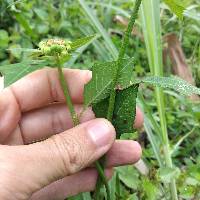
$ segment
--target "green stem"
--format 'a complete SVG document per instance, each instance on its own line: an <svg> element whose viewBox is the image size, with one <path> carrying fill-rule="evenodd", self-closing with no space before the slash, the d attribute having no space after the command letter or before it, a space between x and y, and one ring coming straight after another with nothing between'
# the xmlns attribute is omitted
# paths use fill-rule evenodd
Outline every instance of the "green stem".
<svg viewBox="0 0 200 200"><path fill-rule="evenodd" d="M96 161L95 165L99 175L105 186L107 195L107 200L111 200L110 192L110 188L109 187L108 182L104 174L104 172L103 167L102 167L100 162L98 161ZM95 200L99 200L97 199L99 198L97 194L99 193L99 191L95 194L97 195L95 199ZM97 188L99 190L100 188L101 187Z"/></svg>
<svg viewBox="0 0 200 200"><path fill-rule="evenodd" d="M143 28L143 32L145 40L150 68L152 75L157 76L163 76L163 67L162 44L161 34L160 5L160 0L144 0L142 6L141 13ZM164 162L165 166L169 167L173 167L172 159L171 156L170 145L168 136L166 118L165 114L166 112L165 107L164 94L163 89L157 87L156 86L155 91L156 102L160 119L161 135L164 158ZM173 200L178 200L177 191L175 182L175 178L172 179L169 185L170 192L171 194L170 198Z"/></svg>
<svg viewBox="0 0 200 200"><path fill-rule="evenodd" d="M126 31L123 38L122 43L119 54L116 68L114 68L114 72L112 85L112 89L109 100L109 103L107 115L107 119L112 122L114 108L116 95L116 91L115 89L117 82L119 70L123 59L125 55L126 49L128 45L129 41L129 38L131 34L133 26L134 26L136 19L138 15L139 8L141 4L142 0L136 0L134 9L132 14ZM103 181L102 179L98 179L97 181L97 185L96 196L97 198L99 194L98 195L101 185L101 181ZM109 188L108 185L105 184L105 186L107 190L107 199L111 198L110 197L110 192L108 193Z"/></svg>
<svg viewBox="0 0 200 200"><path fill-rule="evenodd" d="M58 63L58 67L57 67L59 75L59 80L65 97L65 102L68 107L71 114L72 119L74 127L75 126L76 126L80 123L77 115L74 108L69 92L68 86L65 80L64 74L62 68L62 67L58 61L57 65Z"/></svg>
<svg viewBox="0 0 200 200"><path fill-rule="evenodd" d="M57 67L59 75L59 80L64 94L65 100L65 102L67 106L68 107L72 118L73 124L75 126L79 125L80 123L79 119L76 113L70 96L68 86L65 80L64 74L62 69L62 65L60 64L59 57L57 57ZM110 191L108 183L105 175L104 174L103 166L102 168L101 165L99 161L96 161L95 165L99 175L104 184L106 188L107 194L107 200L111 200L110 197Z"/></svg>
<svg viewBox="0 0 200 200"><path fill-rule="evenodd" d="M124 58L127 47L129 42L129 38L130 36L134 25L137 17L138 15L139 8L141 4L142 0L136 0L135 4L134 9L131 16L127 29L125 32L122 42L122 43L119 54L118 59L118 63L113 73L114 73L113 78L112 86L112 90L110 95L109 104L107 115L107 119L110 121L112 121L113 114L115 101L116 93L115 87L116 87L118 76L119 71L122 61L123 57Z"/></svg>

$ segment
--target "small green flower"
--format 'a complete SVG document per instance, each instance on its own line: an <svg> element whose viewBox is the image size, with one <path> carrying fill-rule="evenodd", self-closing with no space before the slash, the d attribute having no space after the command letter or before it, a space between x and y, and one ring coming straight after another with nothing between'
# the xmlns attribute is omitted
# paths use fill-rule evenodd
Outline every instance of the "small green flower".
<svg viewBox="0 0 200 200"><path fill-rule="evenodd" d="M70 48L71 50L71 41L69 41L61 39L47 39L49 40L41 41L39 44L39 48L42 52L44 55L51 56L58 56L62 57L68 55L69 53Z"/></svg>

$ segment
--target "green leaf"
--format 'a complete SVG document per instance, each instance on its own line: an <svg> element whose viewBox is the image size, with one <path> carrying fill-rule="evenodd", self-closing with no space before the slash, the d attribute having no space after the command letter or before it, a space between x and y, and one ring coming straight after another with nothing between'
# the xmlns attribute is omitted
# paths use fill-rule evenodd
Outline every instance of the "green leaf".
<svg viewBox="0 0 200 200"><path fill-rule="evenodd" d="M120 138L121 135L125 133L132 133L134 132L133 123L135 118L136 108L136 100L138 88L138 85L134 85L124 90L118 90L116 96L115 107L114 109L113 120L112 122L116 130L117 134L117 138ZM105 98L107 99L104 99L98 103L93 105L92 107L96 117L101 118L106 118L109 102L109 98Z"/></svg>
<svg viewBox="0 0 200 200"><path fill-rule="evenodd" d="M109 95L112 88L111 87L113 79L113 70L116 66L118 62L114 61L113 62L99 63L95 64L92 69L93 73L93 77L91 81L89 83L85 85L84 96L84 101L85 107L87 107L93 104L96 104L102 100L107 98ZM133 71L133 67L134 59L132 58L130 59L123 59L119 75L119 77L116 90L117 89L121 89L123 86L124 88L128 85L130 85L131 75Z"/></svg>
<svg viewBox="0 0 200 200"><path fill-rule="evenodd" d="M134 132L133 126L134 118L135 120L136 108L136 101L138 89L138 85L134 85L122 91L117 91L116 99L115 104L114 112L113 117L113 124L115 128L117 133L117 137L120 138L120 135L124 133Z"/></svg>
<svg viewBox="0 0 200 200"><path fill-rule="evenodd" d="M158 178L164 183L170 183L172 179L177 178L178 178L179 174L180 176L180 172L179 168L174 168L176 167L172 168L167 167L163 168L160 168L157 173Z"/></svg>
<svg viewBox="0 0 200 200"><path fill-rule="evenodd" d="M40 69L47 65L48 64L47 61L36 60L32 60L30 61L25 61L20 63L7 65L1 66L0 67L0 71L4 76L4 86L6 87L10 85L19 79L28 74L38 69Z"/></svg>
<svg viewBox="0 0 200 200"><path fill-rule="evenodd" d="M145 83L164 88L169 88L174 90L182 94L187 96L191 96L192 94L196 94L200 95L200 88L198 88L194 86L182 79L178 77L173 76L169 77L168 77L151 76L140 79L135 79L132 83L131 85L142 83Z"/></svg>
<svg viewBox="0 0 200 200"><path fill-rule="evenodd" d="M124 59L123 58L122 63L120 67L119 77L117 81L117 86L120 90L120 88L124 88L131 84L132 82L132 76L134 68L135 59L134 58L130 58L128 59Z"/></svg>
<svg viewBox="0 0 200 200"><path fill-rule="evenodd" d="M96 117L99 118L106 118L109 104L109 98L105 98L107 99L104 99L98 103L94 104L93 104L92 108L94 112Z"/></svg>
<svg viewBox="0 0 200 200"><path fill-rule="evenodd" d="M119 177L122 182L129 188L136 190L138 189L140 179L139 181L139 175L137 171L134 167L134 166L129 165L129 166L118 167L117 170L118 174L119 172Z"/></svg>
<svg viewBox="0 0 200 200"><path fill-rule="evenodd" d="M92 200L91 196L89 192L84 192L86 193L82 193L73 197L66 198L69 200Z"/></svg>
<svg viewBox="0 0 200 200"><path fill-rule="evenodd" d="M32 53L37 52L41 52L41 51L37 49L24 48L18 47L20 48L12 48L12 47L6 50L10 51L14 51L27 52L31 52Z"/></svg>
<svg viewBox="0 0 200 200"><path fill-rule="evenodd" d="M156 77L148 77L143 79L142 82L151 84L155 86L158 86L164 88L170 88L178 92L179 92L184 95L189 96L193 94L197 94L200 95L200 89L190 84L184 80L177 77L158 77L154 76Z"/></svg>
<svg viewBox="0 0 200 200"><path fill-rule="evenodd" d="M160 198L159 197L159 191L156 185L148 179L145 177L144 177L142 182L142 186L145 193L145 200L153 200L162 199Z"/></svg>
<svg viewBox="0 0 200 200"><path fill-rule="evenodd" d="M74 41L70 44L71 48L72 52L73 51L80 47L85 45L89 42L90 42L96 38L98 36L94 35L92 35L90 36L81 38Z"/></svg>
<svg viewBox="0 0 200 200"><path fill-rule="evenodd" d="M9 41L9 37L7 31L6 31L2 29L0 31L0 48L4 48L8 46Z"/></svg>
<svg viewBox="0 0 200 200"><path fill-rule="evenodd" d="M100 63L94 64L93 68L92 69L93 74L92 79L89 83L85 85L84 94L84 103L86 107L90 106L91 104L95 104L108 97L111 89L111 84L113 80L112 73L114 68L116 64L116 62L108 62L106 63Z"/></svg>
<svg viewBox="0 0 200 200"><path fill-rule="evenodd" d="M135 132L123 133L120 137L121 140L137 140L138 138L138 133L136 130Z"/></svg>
<svg viewBox="0 0 200 200"><path fill-rule="evenodd" d="M26 18L26 17L19 13L15 13L14 16L15 14L16 19L19 23L22 27L23 25L23 27L28 34L30 36L34 38L36 37L36 33L35 35L34 31L30 25L30 24Z"/></svg>
<svg viewBox="0 0 200 200"><path fill-rule="evenodd" d="M176 14L178 18L179 17L181 19L183 19L183 14L185 9L182 5L182 3L178 0L164 0L164 1L169 7L172 11L172 12Z"/></svg>
<svg viewBox="0 0 200 200"><path fill-rule="evenodd" d="M194 199L196 192L196 188L191 186L186 186L188 185L185 186L184 184L184 186L179 188L180 196L180 198L185 199Z"/></svg>
<svg viewBox="0 0 200 200"><path fill-rule="evenodd" d="M131 194L128 198L127 200L139 200L136 194Z"/></svg>

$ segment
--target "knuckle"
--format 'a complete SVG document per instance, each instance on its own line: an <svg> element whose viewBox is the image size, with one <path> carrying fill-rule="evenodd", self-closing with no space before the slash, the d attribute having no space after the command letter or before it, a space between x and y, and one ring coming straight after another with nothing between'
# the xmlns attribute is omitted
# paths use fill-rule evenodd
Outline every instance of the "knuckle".
<svg viewBox="0 0 200 200"><path fill-rule="evenodd" d="M50 93L51 99L55 102L59 101L59 96L58 87L59 89L58 79L56 78L57 76L57 71L56 71L53 69L48 69L44 72L46 72L46 75L48 86Z"/></svg>
<svg viewBox="0 0 200 200"><path fill-rule="evenodd" d="M59 158L57 159L60 160L61 165L61 169L63 173L67 175L72 174L80 170L84 165L84 152L82 148L80 143L75 139L67 136L63 134L61 134L51 137L51 139L55 147L54 154L55 155Z"/></svg>

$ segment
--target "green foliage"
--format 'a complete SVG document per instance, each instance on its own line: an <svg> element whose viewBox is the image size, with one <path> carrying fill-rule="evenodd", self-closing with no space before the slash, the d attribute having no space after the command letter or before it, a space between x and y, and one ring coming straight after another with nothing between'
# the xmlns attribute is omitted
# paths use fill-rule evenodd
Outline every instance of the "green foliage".
<svg viewBox="0 0 200 200"><path fill-rule="evenodd" d="M117 90L115 106L112 122L116 130L117 134L117 138L120 138L121 135L125 133L133 133L134 131L133 126L133 122L135 118L136 98L137 97L138 85L134 85L124 90ZM94 103L93 106L93 110L95 113L96 117L106 118L108 110L109 102L109 98L105 98L107 99L104 99L98 103Z"/></svg>
<svg viewBox="0 0 200 200"><path fill-rule="evenodd" d="M81 47L82 46L83 46L92 41L93 41L96 36L97 35L92 35L90 36L78 39L72 42L70 45L72 51L77 49Z"/></svg>
<svg viewBox="0 0 200 200"><path fill-rule="evenodd" d="M145 199L148 200L157 200L158 198L159 191L157 187L155 186L157 185L155 185L146 178L144 178L142 183L143 185L143 187L145 195Z"/></svg>
<svg viewBox="0 0 200 200"><path fill-rule="evenodd" d="M10 85L19 79L30 73L34 71L42 68L46 66L47 66L48 62L47 61L39 60L32 60L28 61L28 60L21 63L14 64L8 65L0 66L0 71L4 76L4 86L6 87Z"/></svg>
<svg viewBox="0 0 200 200"><path fill-rule="evenodd" d="M9 37L7 31L3 30L0 30L0 48L4 48L8 46L9 41Z"/></svg>
<svg viewBox="0 0 200 200"><path fill-rule="evenodd" d="M121 45L121 37L124 27L112 21L115 15L121 15L127 18L130 16L130 9L133 5L133 1L103 0L101 2L87 1L79 0L80 4L72 0L57 1L51 0L46 1L36 0L32 0L14 1L7 0L1 1L0 10L0 67L7 75L6 85L8 85L24 75L37 69L37 65L40 62L29 65L33 60L27 61L27 55L36 54L29 49L36 49L38 42L45 38L64 38L71 41L75 41L78 38L98 33L98 38L94 37L90 42L78 49L65 64L65 67L85 69L91 68L94 61L100 60L104 63L118 58L118 50ZM144 107L145 117L145 129L138 133L126 133L120 138L131 139L139 137L139 140L143 146L143 158L151 173L143 177L138 170L131 165L130 174L126 167L122 167L119 171L120 179L115 177L117 177L116 172L110 183L112 198L116 198L120 200L135 199L145 200L152 199L170 199L168 187L160 184L161 178L157 175L158 167L165 163L163 156L163 148L160 137L161 130L159 124L160 120L156 104L155 94L149 85L156 84L164 86L165 100L166 104L164 110L166 117L167 127L171 150L181 141L176 150L172 155L175 166L180 169L180 176L176 179L179 198L182 200L200 199L199 183L200 183L199 175L200 145L199 128L200 114L199 103L195 104L179 94L168 89L177 90L173 83L166 83L163 77L157 78L149 77L146 84L142 84L140 93L144 96L144 102L139 106ZM154 25L158 25L158 17L152 25L149 18L158 14L161 16L162 35L165 35L172 32L176 33L179 38L185 54L188 66L191 68L196 83L199 88L200 84L200 75L199 70L200 60L199 41L200 25L199 21L200 3L198 0L186 0L180 1L174 0L172 4L168 2L168 7L161 3L161 14L159 8L153 15L147 13L148 24L147 22L143 28L151 37L145 38L145 31L143 34L145 41L148 40L150 45L149 51L145 49L144 41L137 35L132 36L129 40L129 45L126 53L128 57L134 57L134 69L132 63L130 68L123 69L128 75L128 70L134 70L135 77L139 77L139 82L149 75L149 67L147 57L148 54L154 54L153 62L161 58L161 54L156 54L158 45L152 42L153 35L158 39L158 31L153 29ZM108 105L109 93L105 99L96 104L92 104L94 110L97 107L95 112L97 116L106 116ZM91 195L85 193L71 199L92 199ZM170 63L165 66L164 76L170 78L171 73L169 69ZM164 168L160 168L159 174L169 177ZM140 21L137 21L136 28L140 34L141 26ZM190 90L198 93L198 90L190 87L186 91L187 95ZM170 13L169 9L183 20L179 20ZM146 0L146 3L156 3L157 1ZM178 85L178 91L185 93L185 87L183 91ZM22 62L23 69L20 64L12 65L9 64ZM128 84L129 78L123 86L124 89ZM147 6L146 12L150 11L150 6ZM150 69L153 65L149 61ZM131 78L132 83L137 80ZM4 65L7 65L5 72ZM51 60L51 65L53 68L53 63ZM121 88L122 84L117 87Z"/></svg>
<svg viewBox="0 0 200 200"><path fill-rule="evenodd" d="M139 185L139 175L136 170L133 166L123 166L125 167L121 167L117 168L117 172L119 173L119 178L127 187L132 189L137 190Z"/></svg>
<svg viewBox="0 0 200 200"><path fill-rule="evenodd" d="M135 79L131 85L133 84L133 85L137 83L143 83L141 82L155 86L161 87L164 88L169 88L174 90L182 94L187 96L191 96L192 94L196 94L200 95L200 89L190 84L184 80L177 77L164 77L152 76L148 76L150 77L146 77L139 80L137 79Z"/></svg>
<svg viewBox="0 0 200 200"><path fill-rule="evenodd" d="M120 138L120 135L124 133L134 132L133 125L134 119L135 121L136 109L136 101L138 89L138 85L135 85L133 86L121 91L119 90L117 91L115 105L113 116L113 124L116 130L118 138Z"/></svg>
<svg viewBox="0 0 200 200"><path fill-rule="evenodd" d="M178 178L180 174L180 172L179 168L160 168L157 172L158 179L159 179L164 183L169 184L173 178Z"/></svg>
<svg viewBox="0 0 200 200"><path fill-rule="evenodd" d="M183 19L183 13L185 9L182 5L183 5L183 2L179 0L164 0L164 1L169 7L172 11L173 12L181 19Z"/></svg>
<svg viewBox="0 0 200 200"><path fill-rule="evenodd" d="M113 75L113 71L116 67L118 62L114 61L112 62L102 63L98 63L94 64L93 69L92 67L93 76L92 80L87 84L85 85L84 96L84 101L85 107L87 107L93 104L95 104L108 97L109 96L112 89L112 83L114 79ZM133 74L133 69L134 59L123 59L120 71L118 80L117 81L116 89L119 89L123 87L127 87L130 83L131 78L131 74Z"/></svg>
<svg viewBox="0 0 200 200"><path fill-rule="evenodd" d="M47 40L40 42L39 47L39 49L33 49L19 48L7 49L10 51L17 51L18 53L23 52L27 52L32 54L29 55L30 59L35 59L33 60L26 60L20 63L7 65L0 66L0 71L4 76L4 86L6 87L8 86L29 73L42 68L46 66L54 67L54 64L56 67L56 61L55 57L58 55L60 59L61 62L65 61L70 59L71 55L70 54L77 50L77 48L81 47L81 46L85 45L93 40L95 36L93 35L91 36L85 37L69 43L69 42L64 40L58 39L53 39ZM40 59L41 60L36 60L36 59Z"/></svg>

